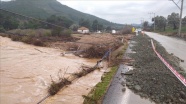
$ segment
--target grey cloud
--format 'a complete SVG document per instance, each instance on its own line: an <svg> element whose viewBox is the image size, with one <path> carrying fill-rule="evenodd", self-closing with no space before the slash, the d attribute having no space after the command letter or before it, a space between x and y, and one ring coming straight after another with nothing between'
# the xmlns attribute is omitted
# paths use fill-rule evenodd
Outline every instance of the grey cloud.
<svg viewBox="0 0 186 104"><path fill-rule="evenodd" d="M147 13L154 12L157 14L155 15L161 15L165 17L173 12L179 13L179 11L177 7L171 1L165 0L159 1L161 0L134 0L128 1L130 0L124 1L119 1L121 0L113 1L114 2L103 0L94 2L90 0L92 2L83 2L82 0L80 4L78 1L72 1L77 4L75 5L70 4L73 3L71 2L66 2L65 5L67 5L71 7L81 11L87 13L94 15L112 22L121 23L125 24L126 23L130 24L131 23L141 23L141 19L143 18L143 19L148 21L151 22L151 19L149 14ZM184 7L183 18L186 14L185 9L186 8L185 5L186 3L184 3ZM175 0L176 2L180 0ZM84 11L85 10L87 11Z"/></svg>

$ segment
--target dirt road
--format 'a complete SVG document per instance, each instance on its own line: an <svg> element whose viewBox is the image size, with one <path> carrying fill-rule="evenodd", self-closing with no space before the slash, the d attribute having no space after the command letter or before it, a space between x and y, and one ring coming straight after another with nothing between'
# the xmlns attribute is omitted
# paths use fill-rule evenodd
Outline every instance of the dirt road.
<svg viewBox="0 0 186 104"><path fill-rule="evenodd" d="M176 56L185 61L180 63L181 67L183 67L186 72L186 53L185 55L186 51L186 41L179 39L175 38L162 35L158 34L159 33L145 32L147 35L159 42L161 42L159 43L163 45L162 46L168 51L166 52L172 53Z"/></svg>
<svg viewBox="0 0 186 104"><path fill-rule="evenodd" d="M67 74L64 76L67 77L71 74L79 70L81 64L83 64L91 66L95 65L97 60L90 60L77 57L73 55L62 56L60 55L62 51L55 49L43 47L39 47L25 44L21 42L16 42L12 41L8 38L2 37L0 35L0 104L35 104L45 96L47 95L47 89L51 82L50 74L53 80L58 80L58 73L60 68L62 76L65 70L68 66ZM61 91L56 95L47 99L44 103L55 104L61 103L66 104L80 104L84 101L82 95L87 95L93 86L94 86L99 82L104 71L103 70L97 71L97 70L91 73L84 77L76 81L65 89ZM91 80L91 83L88 82Z"/></svg>

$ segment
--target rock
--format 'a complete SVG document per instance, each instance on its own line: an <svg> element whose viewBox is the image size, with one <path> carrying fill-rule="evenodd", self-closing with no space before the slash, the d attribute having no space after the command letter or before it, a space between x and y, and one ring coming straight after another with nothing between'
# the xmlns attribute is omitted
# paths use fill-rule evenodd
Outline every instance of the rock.
<svg viewBox="0 0 186 104"><path fill-rule="evenodd" d="M125 86L123 89L122 87L122 92L125 92L126 90Z"/></svg>
<svg viewBox="0 0 186 104"><path fill-rule="evenodd" d="M125 82L123 80L121 83L122 86L125 86Z"/></svg>
<svg viewBox="0 0 186 104"><path fill-rule="evenodd" d="M186 99L186 94L182 91L180 91L180 95L182 99Z"/></svg>
<svg viewBox="0 0 186 104"><path fill-rule="evenodd" d="M186 103L186 101L184 99L180 98L179 97L179 101L183 103L184 104Z"/></svg>
<svg viewBox="0 0 186 104"><path fill-rule="evenodd" d="M138 85L135 85L134 88L135 90L140 91L141 89L142 88Z"/></svg>
<svg viewBox="0 0 186 104"><path fill-rule="evenodd" d="M131 85L131 82L126 82L126 85L129 86Z"/></svg>

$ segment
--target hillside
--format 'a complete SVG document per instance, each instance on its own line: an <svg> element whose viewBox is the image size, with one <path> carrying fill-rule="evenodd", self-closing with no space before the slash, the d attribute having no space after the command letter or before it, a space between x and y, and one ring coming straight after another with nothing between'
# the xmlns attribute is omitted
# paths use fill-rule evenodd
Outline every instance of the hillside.
<svg viewBox="0 0 186 104"><path fill-rule="evenodd" d="M70 19L76 23L78 23L81 18L87 19L91 20L89 21L91 22L97 19L100 23L106 26L118 27L122 27L122 25L120 24L116 24L100 18L95 16L78 11L67 6L62 4L55 0L13 0L15 1L6 2L2 2L2 5L1 3L2 8L8 10L18 13L38 18L45 19L50 16L53 15L57 15L66 17Z"/></svg>

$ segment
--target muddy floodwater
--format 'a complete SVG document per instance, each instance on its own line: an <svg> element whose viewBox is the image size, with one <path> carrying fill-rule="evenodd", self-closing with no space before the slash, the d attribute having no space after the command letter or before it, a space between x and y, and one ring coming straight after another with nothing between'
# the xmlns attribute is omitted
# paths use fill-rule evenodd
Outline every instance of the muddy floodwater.
<svg viewBox="0 0 186 104"><path fill-rule="evenodd" d="M185 72L186 70L186 41L179 39L175 38L162 35L158 34L159 33L145 32L147 35L159 42L161 42L159 43L163 45L162 46L168 51L166 52L172 53L176 56L183 60L185 61L183 62L182 63L181 61L180 66L184 68Z"/></svg>
<svg viewBox="0 0 186 104"><path fill-rule="evenodd" d="M16 42L12 41L8 38L2 37L0 35L0 104L36 104L40 100L47 95L47 91L48 87L51 83L51 76L54 81L58 81L58 73L61 68L60 74L63 76L66 68L67 70L65 77L66 77L79 70L81 65L83 64L91 66L95 65L97 59L91 60L80 58L69 54L61 57L61 50L43 47L39 47L25 44L21 42ZM79 79L75 81L70 85L63 89L53 97L50 97L43 102L43 104L82 104L83 100L82 95L87 95L92 88L100 81L101 77L104 72L105 68L94 71L86 76Z"/></svg>

